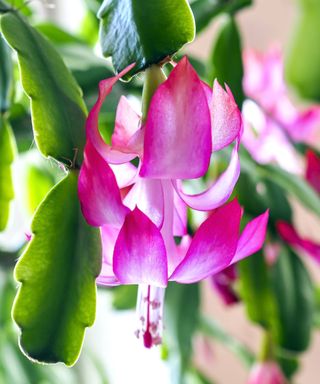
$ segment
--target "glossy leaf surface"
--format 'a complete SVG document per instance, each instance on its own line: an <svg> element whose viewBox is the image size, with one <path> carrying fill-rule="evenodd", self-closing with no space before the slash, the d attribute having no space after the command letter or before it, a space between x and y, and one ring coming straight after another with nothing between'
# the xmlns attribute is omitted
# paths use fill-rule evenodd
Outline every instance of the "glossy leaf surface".
<svg viewBox="0 0 320 384"><path fill-rule="evenodd" d="M132 63L137 63L130 73L132 75L153 64L159 63L165 58L175 53L184 45L194 39L195 29L193 16L187 1L185 0L155 0L151 1L137 0L105 0L100 9L98 15L101 20L100 39L103 53L106 57L111 56L115 70L119 72Z"/></svg>

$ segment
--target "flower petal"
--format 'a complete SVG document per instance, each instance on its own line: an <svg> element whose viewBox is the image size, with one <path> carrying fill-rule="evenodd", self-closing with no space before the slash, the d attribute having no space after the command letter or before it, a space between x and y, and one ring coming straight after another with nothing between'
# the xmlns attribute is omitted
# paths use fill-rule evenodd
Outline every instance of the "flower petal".
<svg viewBox="0 0 320 384"><path fill-rule="evenodd" d="M162 184L160 180L146 179L140 178L135 184L126 196L124 200L124 204L132 211L136 206L159 228L162 226L164 218L164 200Z"/></svg>
<svg viewBox="0 0 320 384"><path fill-rule="evenodd" d="M187 59L183 58L172 71L168 78L157 90L152 98L145 126L144 157L140 175L146 177L169 179L196 178L205 174L209 165L211 150L211 130L210 113L202 83Z"/></svg>
<svg viewBox="0 0 320 384"><path fill-rule="evenodd" d="M125 96L121 96L120 100L117 107L115 126L114 132L111 139L112 141L112 146L120 151L127 153L137 153L142 154L143 144L143 135L138 135L140 124L141 118L132 107L128 100ZM138 140L134 140L135 137Z"/></svg>
<svg viewBox="0 0 320 384"><path fill-rule="evenodd" d="M167 271L167 258L165 246L160 232L156 226L146 215L137 208L127 215L124 223L121 229L115 245L113 261L113 269L116 276L122 284L147 284L162 287L166 287L168 278Z"/></svg>
<svg viewBox="0 0 320 384"><path fill-rule="evenodd" d="M119 189L117 185L115 177L107 162L103 159L93 146L90 141L87 141L84 154L84 161L80 171L78 186L78 192L83 214L89 224L95 226L101 226L105 224L121 225L128 210L122 203Z"/></svg>
<svg viewBox="0 0 320 384"><path fill-rule="evenodd" d="M243 230L239 240L237 248L236 253L231 263L236 263L244 258L253 254L262 248L266 235L268 221L269 215L269 209L265 212L252 220L247 224Z"/></svg>
<svg viewBox="0 0 320 384"><path fill-rule="evenodd" d="M216 208L224 204L228 200L232 193L235 185L239 177L240 173L240 163L238 151L238 144L236 144L231 156L231 159L228 167L211 186L207 190L202 193L194 195L189 195L184 193L178 183L174 183L174 187L181 198L188 206L196 210L203 211L211 210Z"/></svg>
<svg viewBox="0 0 320 384"><path fill-rule="evenodd" d="M128 163L118 164L109 164L109 165L113 172L115 176L117 183L118 187L121 189L130 186L135 183L138 177L139 169L129 162Z"/></svg>
<svg viewBox="0 0 320 384"><path fill-rule="evenodd" d="M211 104L211 114L212 136L212 145L213 151L217 151L225 147L234 141L241 134L242 128L242 120L240 111L235 101L231 91L227 85L225 85L226 91L221 87L217 80L214 80L213 93Z"/></svg>
<svg viewBox="0 0 320 384"><path fill-rule="evenodd" d="M132 64L129 66L116 76L103 80L99 84L99 95L97 101L91 110L88 116L86 124L86 131L87 139L91 141L92 144L96 150L107 162L115 164L120 164L132 160L138 154L124 153L118 150L114 149L109 145L105 143L99 131L98 124L99 114L103 103L105 98L109 95L113 87L118 80L129 71L133 68L134 64Z"/></svg>
<svg viewBox="0 0 320 384"><path fill-rule="evenodd" d="M112 266L113 260L113 255L115 243L121 229L110 225L105 225L99 230L101 231L102 247L102 268L100 274L96 280L97 284L111 286L119 285L120 283L116 276L114 274Z"/></svg>
<svg viewBox="0 0 320 384"><path fill-rule="evenodd" d="M239 298L234 289L233 285L237 279L237 275L234 264L224 270L215 275L211 276L211 282L213 287L225 305L231 305L239 302Z"/></svg>
<svg viewBox="0 0 320 384"><path fill-rule="evenodd" d="M173 225L173 236L183 236L187 235L187 206L177 193L178 192L174 191L174 204Z"/></svg>
<svg viewBox="0 0 320 384"><path fill-rule="evenodd" d="M278 221L276 225L278 231L283 240L287 242L291 246L299 248L304 251L308 253L316 262L320 263L320 245L310 240L300 237L292 225L286 222L282 221Z"/></svg>
<svg viewBox="0 0 320 384"><path fill-rule="evenodd" d="M320 157L318 157L315 153L310 150L306 153L307 160L306 179L315 190L319 193L320 193Z"/></svg>
<svg viewBox="0 0 320 384"><path fill-rule="evenodd" d="M232 259L236 251L239 234L239 229L241 217L241 208L237 200L233 201L218 209L200 226L193 239L186 256L174 271L170 279L182 283L191 283L199 281L209 276L217 273L229 266Z"/></svg>

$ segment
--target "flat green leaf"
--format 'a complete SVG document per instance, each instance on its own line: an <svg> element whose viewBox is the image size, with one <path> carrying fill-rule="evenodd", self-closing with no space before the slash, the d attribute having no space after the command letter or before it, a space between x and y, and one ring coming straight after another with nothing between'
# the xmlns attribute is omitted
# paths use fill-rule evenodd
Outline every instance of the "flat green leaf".
<svg viewBox="0 0 320 384"><path fill-rule="evenodd" d="M14 137L12 133L11 129L4 117L0 113L0 231L4 230L8 222L9 216L10 207L10 203L14 196L13 182L11 169L14 158L15 150L15 146Z"/></svg>
<svg viewBox="0 0 320 384"><path fill-rule="evenodd" d="M191 3L191 7L196 21L197 34L201 31L217 16L222 13L228 13L232 14L239 10L252 4L252 0L195 0Z"/></svg>
<svg viewBox="0 0 320 384"><path fill-rule="evenodd" d="M139 0L105 0L102 5L97 16L101 19L100 40L103 53L106 57L112 56L113 65L116 71L120 71L132 63L137 63L130 73L132 75L144 69L152 64L157 64L167 57L174 54L184 45L194 39L195 33L194 19L187 0L155 0L151 1Z"/></svg>
<svg viewBox="0 0 320 384"><path fill-rule="evenodd" d="M274 165L258 165L242 147L241 149L241 163L242 171L254 176L258 180L264 179L278 186L288 195L290 195L296 198L307 208L316 214L320 216L320 196L305 180Z"/></svg>
<svg viewBox="0 0 320 384"><path fill-rule="evenodd" d="M0 113L2 113L9 109L10 97L10 93L12 84L13 72L13 64L11 55L11 51L2 37L0 33Z"/></svg>
<svg viewBox="0 0 320 384"><path fill-rule="evenodd" d="M277 315L279 318L279 329L277 333L277 342L282 348L297 352L301 352L307 349L310 341L310 337L315 310L314 288L309 275L301 260L293 252L284 248L279 256L276 264L272 271L272 275L274 296L277 307Z"/></svg>
<svg viewBox="0 0 320 384"><path fill-rule="evenodd" d="M252 351L250 351L248 347L243 344L238 340L229 334L215 321L211 319L205 317L201 317L199 329L206 335L221 343L238 357L244 363L247 368L251 367L255 360L255 357Z"/></svg>
<svg viewBox="0 0 320 384"><path fill-rule="evenodd" d="M84 128L86 115L85 108L80 89L59 55L51 44L37 30L32 27L17 13L6 13L1 18L1 28L4 36L13 49L17 51L20 68L22 83L25 91L31 100L31 108L35 142L42 154L47 157L53 157L60 161L70 163L74 157L77 148L81 156L85 140Z"/></svg>
<svg viewBox="0 0 320 384"><path fill-rule="evenodd" d="M289 194L297 198L305 207L309 209L316 214L320 216L320 197L317 193L305 180L278 167L273 165L260 166L259 172L262 176L278 185L285 191Z"/></svg>
<svg viewBox="0 0 320 384"><path fill-rule="evenodd" d="M184 376L187 371L192 354L192 342L193 336L198 326L199 308L200 303L199 288L198 284L186 285L179 285L171 282L166 290L165 315L166 333L167 337L166 341L169 348L169 360L172 375L171 382L173 384L183 383Z"/></svg>
<svg viewBox="0 0 320 384"><path fill-rule="evenodd" d="M233 16L227 16L224 21L219 30L216 38L211 56L209 82L212 83L215 78L223 85L225 83L230 87L237 103L241 107L244 99L244 95L242 85L243 72L242 53L241 39L236 21Z"/></svg>
<svg viewBox="0 0 320 384"><path fill-rule="evenodd" d="M273 329L275 317L276 309L272 294L267 266L262 252L260 252L238 263L239 281L239 293L245 305L248 316L252 321L257 323L267 329Z"/></svg>
<svg viewBox="0 0 320 384"><path fill-rule="evenodd" d="M81 214L77 194L77 184L78 172L74 171L70 173L51 190L36 212L32 225L32 239L18 263L15 272L16 280L21 283L13 311L13 316L21 331L20 346L27 356L37 361L49 363L62 362L69 366L75 363L79 355L83 340L85 328L93 324L95 316L96 290L95 279L101 269L101 250L99 232L86 224Z"/></svg>

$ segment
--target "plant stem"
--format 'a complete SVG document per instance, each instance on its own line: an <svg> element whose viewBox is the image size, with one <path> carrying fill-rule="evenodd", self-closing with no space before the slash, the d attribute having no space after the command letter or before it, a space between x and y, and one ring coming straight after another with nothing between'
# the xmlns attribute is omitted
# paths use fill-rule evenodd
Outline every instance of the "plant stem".
<svg viewBox="0 0 320 384"><path fill-rule="evenodd" d="M163 71L159 65L153 65L146 69L145 74L145 80L143 89L142 100L142 120L143 124L146 121L147 115L152 97L159 85L163 83L167 79Z"/></svg>

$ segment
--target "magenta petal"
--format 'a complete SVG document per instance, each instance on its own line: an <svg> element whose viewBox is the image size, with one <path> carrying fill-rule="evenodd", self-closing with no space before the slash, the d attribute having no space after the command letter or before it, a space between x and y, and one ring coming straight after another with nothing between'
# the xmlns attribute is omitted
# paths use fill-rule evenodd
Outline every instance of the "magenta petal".
<svg viewBox="0 0 320 384"><path fill-rule="evenodd" d="M118 186L114 174L106 161L102 158L89 141L87 141L84 154L84 161L80 171L78 186L78 192L83 214L89 224L95 226L101 226L105 224L121 225L128 210L122 203Z"/></svg>
<svg viewBox="0 0 320 384"><path fill-rule="evenodd" d="M183 58L173 70L167 80L159 86L152 99L149 110L145 127L144 156L140 175L144 177L167 179L183 179L196 178L205 174L209 165L211 150L211 130L210 113L202 83L198 76L186 58Z"/></svg>
<svg viewBox="0 0 320 384"><path fill-rule="evenodd" d="M181 198L188 206L196 210L205 211L214 209L224 204L228 200L232 193L235 185L239 177L240 173L240 162L238 152L238 145L236 145L232 153L230 162L228 167L212 185L204 192L199 194L193 195L189 195L184 193L177 183L174 183L174 187Z"/></svg>
<svg viewBox="0 0 320 384"><path fill-rule="evenodd" d="M230 263L236 251L239 234L239 228L241 217L241 208L237 200L233 201L215 211L198 229L187 252L186 256L174 271L170 279L182 283L191 283L199 281L209 276L217 273L226 268Z"/></svg>
<svg viewBox="0 0 320 384"><path fill-rule="evenodd" d="M162 184L160 180L146 179L140 178L135 184L124 199L124 203L131 211L137 206L144 214L148 216L158 228L161 228L164 218L164 198Z"/></svg>
<svg viewBox="0 0 320 384"><path fill-rule="evenodd" d="M122 284L145 284L163 287L167 285L168 276L167 275L167 258L165 246L160 232L156 226L146 215L137 208L127 215L124 223L121 229L115 245L113 261L113 269L116 276Z"/></svg>
<svg viewBox="0 0 320 384"><path fill-rule="evenodd" d="M320 263L320 245L312 241L307 239L301 238L292 225L283 221L277 221L277 229L280 235L283 239L285 241L290 245L298 248L308 253L316 262Z"/></svg>
<svg viewBox="0 0 320 384"><path fill-rule="evenodd" d="M211 281L212 285L216 292L224 303L226 305L231 305L239 302L239 298L233 288L233 285L237 279L237 275L234 264L226 269L211 277Z"/></svg>
<svg viewBox="0 0 320 384"><path fill-rule="evenodd" d="M268 210L249 222L245 227L239 239L237 248L236 253L231 263L236 263L244 258L253 254L261 249L265 240L266 234L269 215L269 210Z"/></svg>
<svg viewBox="0 0 320 384"><path fill-rule="evenodd" d="M98 124L99 114L104 100L111 92L113 87L118 80L129 71L133 68L134 64L132 64L116 76L104 80L99 83L99 95L97 101L91 110L88 116L86 124L86 131L87 139L91 141L92 144L97 151L108 163L120 164L131 160L138 155L137 154L125 153L115 149L105 143L99 131Z"/></svg>
<svg viewBox="0 0 320 384"><path fill-rule="evenodd" d="M307 161L306 178L307 180L314 189L319 193L320 193L320 157L318 157L315 153L310 150L307 153Z"/></svg>
<svg viewBox="0 0 320 384"><path fill-rule="evenodd" d="M212 136L212 145L213 151L217 151L225 147L234 141L241 134L242 128L242 120L240 111L228 86L226 85L226 91L221 87L217 80L215 80L213 88L213 94L211 102L211 114Z"/></svg>

